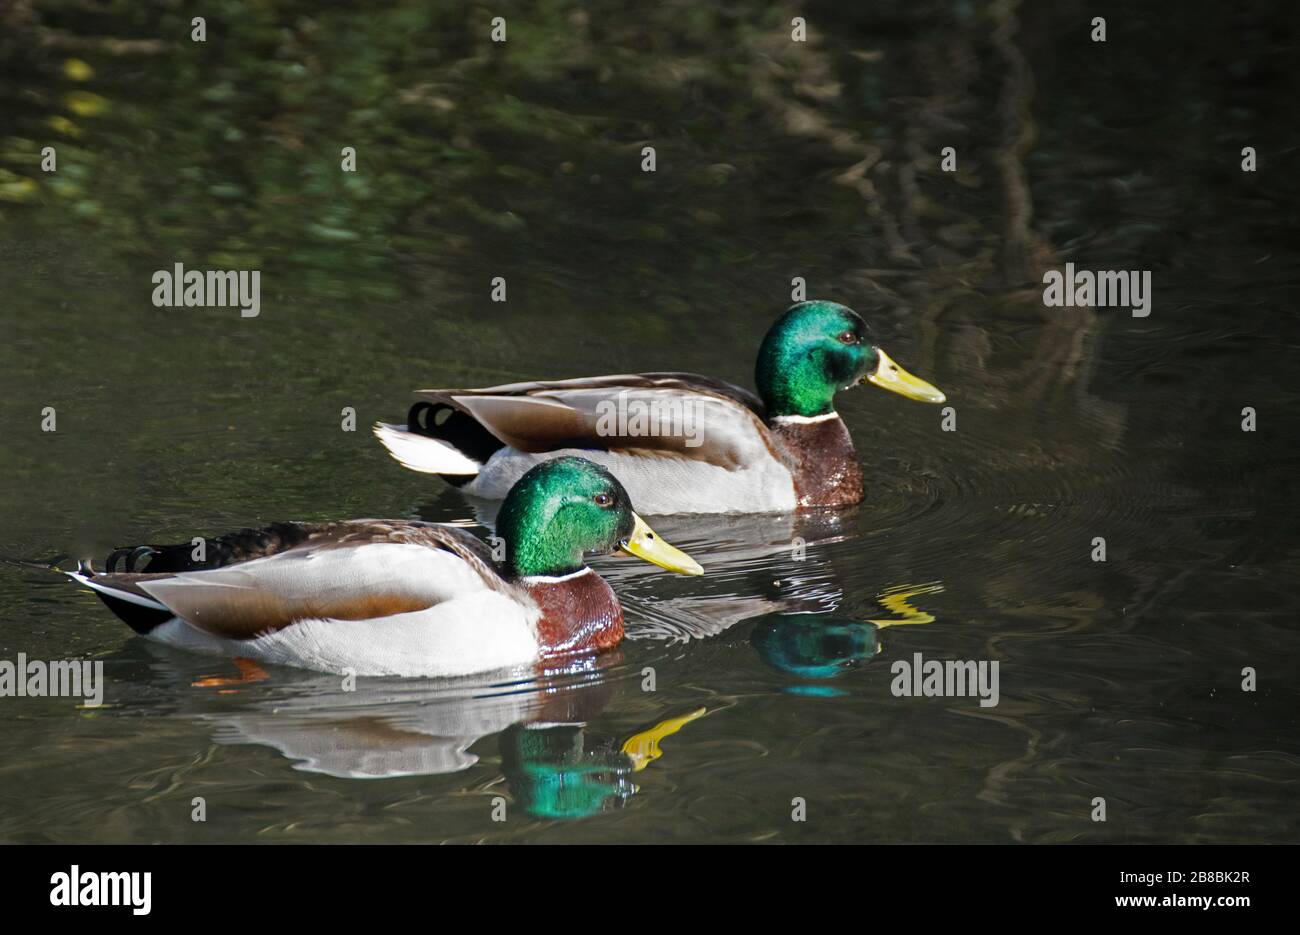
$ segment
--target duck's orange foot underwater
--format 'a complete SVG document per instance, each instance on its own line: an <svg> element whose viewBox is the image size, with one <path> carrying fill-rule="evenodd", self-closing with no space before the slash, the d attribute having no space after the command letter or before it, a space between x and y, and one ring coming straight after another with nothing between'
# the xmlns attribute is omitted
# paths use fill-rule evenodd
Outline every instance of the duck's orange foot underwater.
<svg viewBox="0 0 1300 935"><path fill-rule="evenodd" d="M235 686L253 683L269 679L270 675L253 660L245 657L237 657L232 660L239 671L238 675L233 677L213 676L206 676L192 683L192 687L207 687L225 688L229 690L229 686Z"/></svg>

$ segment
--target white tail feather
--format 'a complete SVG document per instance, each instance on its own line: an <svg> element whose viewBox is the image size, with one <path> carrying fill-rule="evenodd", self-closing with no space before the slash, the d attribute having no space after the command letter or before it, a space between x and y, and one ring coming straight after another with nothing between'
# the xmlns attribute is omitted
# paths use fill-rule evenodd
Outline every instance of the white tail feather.
<svg viewBox="0 0 1300 935"><path fill-rule="evenodd" d="M392 457L408 469L422 473L460 475L477 475L482 467L482 463L470 458L448 443L442 440L408 431L406 426L383 423L376 423L373 429L375 435L384 445Z"/></svg>

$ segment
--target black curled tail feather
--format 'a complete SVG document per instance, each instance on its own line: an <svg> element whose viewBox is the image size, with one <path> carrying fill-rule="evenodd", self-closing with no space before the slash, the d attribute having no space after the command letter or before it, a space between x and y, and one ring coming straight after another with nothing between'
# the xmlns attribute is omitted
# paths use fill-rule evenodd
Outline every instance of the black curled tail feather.
<svg viewBox="0 0 1300 935"><path fill-rule="evenodd" d="M407 419L407 430L413 433L439 439L480 464L485 464L492 455L505 445L470 415L448 404L418 401L409 408ZM472 479L470 475L440 475L447 481L458 487Z"/></svg>
<svg viewBox="0 0 1300 935"><path fill-rule="evenodd" d="M105 560L104 569L106 573L133 573L142 572L147 565L152 563L149 558L158 554L161 547L141 545L132 547L120 547L109 553Z"/></svg>
<svg viewBox="0 0 1300 935"><path fill-rule="evenodd" d="M259 529L244 529L224 535L185 543L166 545L146 544L117 548L108 555L104 567L106 573L175 573L220 568L234 563L272 555L298 544L310 536L315 527L298 523L278 523Z"/></svg>

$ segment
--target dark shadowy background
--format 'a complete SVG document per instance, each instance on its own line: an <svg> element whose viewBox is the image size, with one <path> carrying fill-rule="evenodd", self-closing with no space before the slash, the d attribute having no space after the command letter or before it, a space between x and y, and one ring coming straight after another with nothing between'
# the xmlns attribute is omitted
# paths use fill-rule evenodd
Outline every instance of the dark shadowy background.
<svg viewBox="0 0 1300 935"><path fill-rule="evenodd" d="M896 359L947 391L959 430L940 432L939 411L861 389L841 401L872 486L864 506L832 520L667 520L659 526L704 560L710 575L691 583L609 563L636 638L589 670L512 687L376 683L345 699L334 681L287 671L224 696L190 684L230 664L151 648L57 576L0 568L0 658L85 656L106 662L111 707L90 712L65 699L0 699L0 839L11 841L643 840L1277 841L1297 838L1296 451L1297 18L1291 3L754 3L114 2L10 0L0 14L0 554L40 560L287 519L404 515L471 523L480 517L442 482L399 470L368 434L368 422L402 417L411 389L650 369L690 369L749 384L756 344L801 275L810 293L862 310ZM889 664L913 656L1000 660L1002 703L892 697ZM1082 268L1151 270L1153 312L1043 307L1042 272L1068 260ZM174 265L262 270L262 312L153 307L151 274ZM708 713L663 742L663 757L637 771L618 749L639 728L704 707ZM932 622L899 627L889 593L904 593ZM364 782L339 775L362 765L414 775ZM498 793L516 810L504 825L487 818ZM193 795L209 798L209 822L189 821ZM958 172L939 172L941 147L957 148ZM810 541L807 563L789 560L793 535ZM340 172L341 147L356 147L359 172ZM488 301L493 276L508 279L508 302ZM809 42L789 41L794 15L808 19ZM491 17L507 18L508 42L490 42ZM791 797L808 800L808 822L789 821ZM1241 172L1242 146L1257 148L1259 171ZM45 145L57 147L58 172L39 171ZM657 148L657 172L640 171L642 146ZM1107 538L1108 562L1089 560L1093 537ZM1244 666L1258 669L1259 691L1240 691ZM359 431L340 431L342 407L356 408ZM194 15L206 17L207 42L188 39ZM1090 41L1092 17L1107 18L1107 42ZM1107 823L1090 821L1094 796L1108 800ZM39 431L45 406L57 409L58 432ZM1240 431L1244 406L1257 410L1258 432ZM641 691L644 667L656 668L658 691Z"/></svg>

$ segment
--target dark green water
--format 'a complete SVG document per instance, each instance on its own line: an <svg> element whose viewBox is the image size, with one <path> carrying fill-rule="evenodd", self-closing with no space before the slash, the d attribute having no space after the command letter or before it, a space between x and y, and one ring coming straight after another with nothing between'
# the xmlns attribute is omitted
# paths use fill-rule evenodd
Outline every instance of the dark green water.
<svg viewBox="0 0 1300 935"><path fill-rule="evenodd" d="M505 8L509 41L492 45L488 10L454 4L342 5L323 15L307 4L211 2L204 45L173 8L121 3L94 14L37 2L35 21L5 11L0 68L0 556L43 559L287 520L387 516L478 524L483 514L440 481L400 470L367 432L370 421L400 419L414 388L675 368L749 383L757 341L788 302L791 277L866 314L897 361L946 390L958 428L943 432L940 412L864 387L840 397L871 491L862 507L829 517L657 518L655 528L706 564L704 579L682 579L610 558L595 563L622 595L631 637L615 654L520 681L365 680L343 693L338 679L287 669L225 691L193 683L237 672L231 661L163 649L135 637L89 594L48 573L0 565L0 659L90 658L105 663L106 706L90 711L70 699L0 698L0 840L12 842L836 841L1149 842L1295 841L1299 828L1296 431L1297 177L1295 29L1286 4L1255 3L1253 13L1169 3L1138 12L1067 4L1025 10L1014 33L985 4L885 3L859 14L812 4L810 42L791 44L787 16L742 2L715 13L677 2L634 13L608 2ZM153 307L151 273L174 265L262 270L262 312ZM1041 273L1068 260L1083 268L1152 270L1153 310L1044 308ZM998 661L1001 700L894 697L890 664L923 657ZM631 736L700 710L646 759L622 752ZM1088 41L1091 16L1108 16L1108 42ZM944 145L958 149L956 176L937 171ZM339 172L340 147L357 148L359 172ZM508 302L488 301L491 277L507 277ZM43 145L57 146L58 172L39 171ZM1258 148L1259 172L1240 172L1244 145ZM657 146L657 172L640 172L642 146ZM41 432L42 408L57 410L57 432ZM1241 431L1243 406L1257 411L1257 432ZM206 799L207 822L191 821L194 797ZM349 405L359 430L339 429Z"/></svg>

